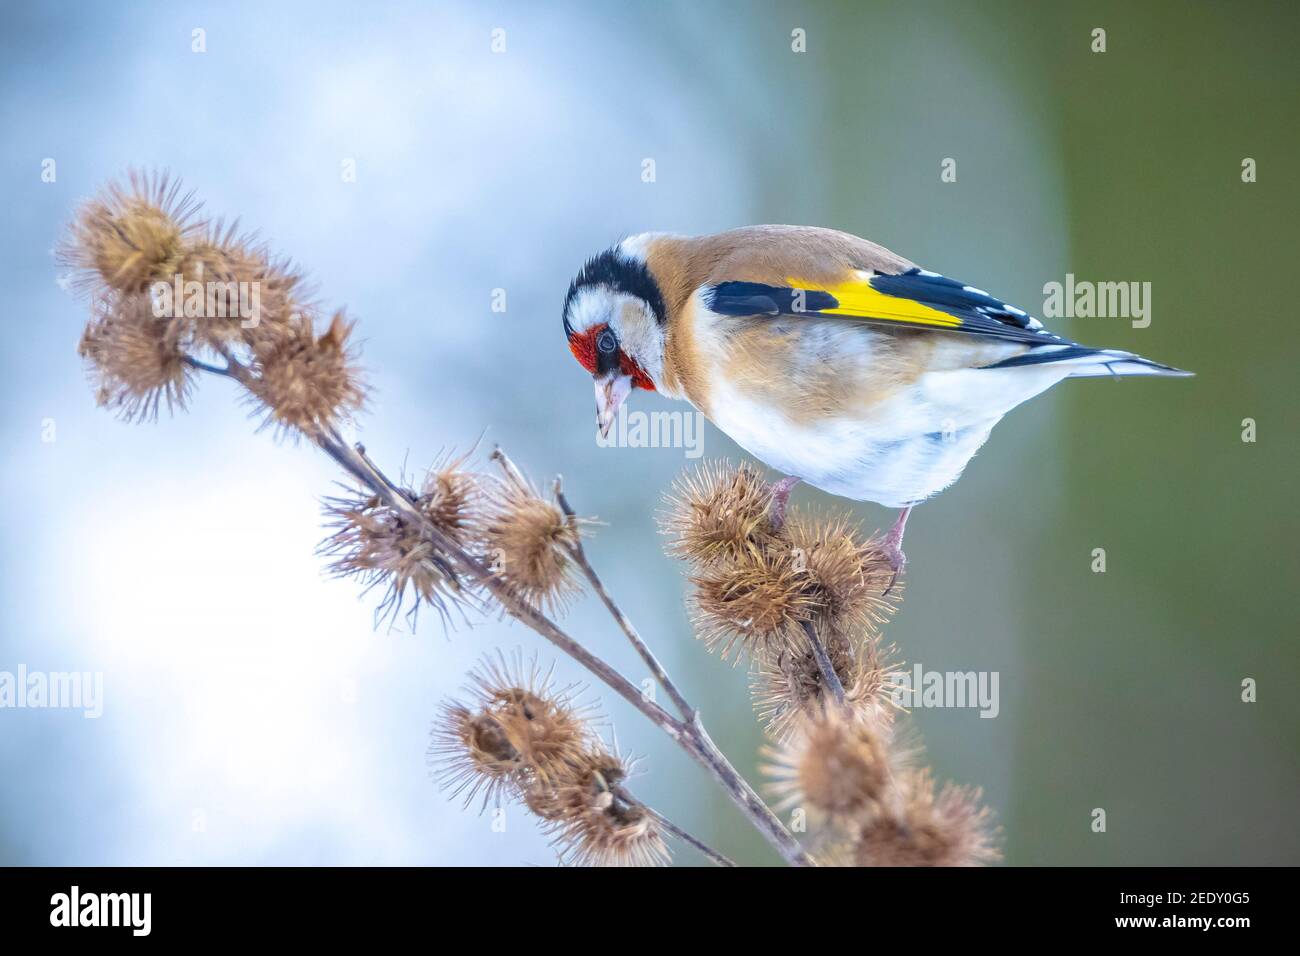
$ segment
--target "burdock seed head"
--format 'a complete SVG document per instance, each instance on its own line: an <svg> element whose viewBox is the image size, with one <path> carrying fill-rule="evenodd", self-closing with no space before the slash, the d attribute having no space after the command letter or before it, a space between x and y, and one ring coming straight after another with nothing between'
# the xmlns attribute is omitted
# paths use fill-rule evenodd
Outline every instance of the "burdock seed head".
<svg viewBox="0 0 1300 956"><path fill-rule="evenodd" d="M553 843L562 863L587 866L644 866L661 865L669 860L669 854L656 820L645 807L631 799L620 786L630 773L626 761L596 744L547 780L537 782L527 793L525 803L554 835Z"/></svg>
<svg viewBox="0 0 1300 956"><path fill-rule="evenodd" d="M801 622L812 619L818 607L817 596L810 591L808 573L787 546L776 546L742 554L733 559L702 570L690 579L695 588L691 603L693 620L698 634L710 651L718 651L725 660L736 647L743 647L753 654L771 654L782 648L803 647L806 643Z"/></svg>
<svg viewBox="0 0 1300 956"><path fill-rule="evenodd" d="M129 294L147 292L152 282L171 282L182 261L188 243L202 226L191 220L199 207L189 194L182 193L180 183L163 174L131 170L125 183L111 182L97 197L82 204L56 252L60 262L75 270L74 285L95 296L110 291Z"/></svg>
<svg viewBox="0 0 1300 956"><path fill-rule="evenodd" d="M422 483L415 505L435 527L456 545L464 549L471 549L481 534L485 518L484 508L487 502L487 485L483 476L465 468L473 452L454 457L449 453L442 456L427 473Z"/></svg>
<svg viewBox="0 0 1300 956"><path fill-rule="evenodd" d="M629 776L630 769L620 757L610 753L596 740L575 759L555 768L547 779L534 781L525 794L525 804L530 811L545 821L554 822L564 820L577 814L606 809L613 802L615 789Z"/></svg>
<svg viewBox="0 0 1300 956"><path fill-rule="evenodd" d="M298 315L257 353L249 389L266 413L265 424L276 424L284 433L316 435L358 412L365 405L366 389L355 363L355 353L348 340L354 327L341 312L336 312L324 334L317 336L310 315Z"/></svg>
<svg viewBox="0 0 1300 956"><path fill-rule="evenodd" d="M848 636L855 645L875 639L879 627L894 610L900 590L891 591L891 599L882 596L893 575L893 570L875 541L863 538L858 527L842 515L823 516L793 511L786 524L791 545L808 574L810 594L819 605L818 620L823 626Z"/></svg>
<svg viewBox="0 0 1300 956"><path fill-rule="evenodd" d="M529 606L552 613L561 612L578 592L577 569L571 551L579 545L582 522L566 515L555 500L544 498L520 477L508 472L506 477L490 485L481 538L486 565Z"/></svg>
<svg viewBox="0 0 1300 956"><path fill-rule="evenodd" d="M818 662L806 640L802 646L795 642L775 646L757 655L750 688L755 710L768 735L777 741L786 741L802 716L820 714L833 698L827 691ZM892 716L892 708L883 707L889 685L888 676L882 664L882 655L875 642L856 646L841 634L829 631L819 635L849 703L854 709L878 715Z"/></svg>
<svg viewBox="0 0 1300 956"><path fill-rule="evenodd" d="M468 703L454 702L446 705L435 728L429 755L440 784L457 795L468 790L467 804L481 791L485 793L484 804L507 793L524 797L532 788L550 786L552 781L569 779L570 767L582 759L594 738L587 725L589 714L574 703L574 688L556 688L549 670L541 671L535 658L525 663L520 655L509 661L500 653L484 659L471 675Z"/></svg>
<svg viewBox="0 0 1300 956"><path fill-rule="evenodd" d="M416 599L409 612L413 624L421 602L432 605L444 615L452 601L473 603L473 594L464 588L452 565L440 552L419 524L396 511L376 495L351 492L344 496L325 498L324 505L326 523L334 532L318 547L318 553L332 559L329 569L335 576L356 578L364 584L367 591L374 587L383 587L384 593L376 613L378 620L397 618L409 594Z"/></svg>
<svg viewBox="0 0 1300 956"><path fill-rule="evenodd" d="M666 509L660 516L660 531L669 538L666 549L670 555L684 559L702 569L755 556L777 536L771 525L770 512L772 488L752 465L744 464L737 467L723 461L707 463L678 479L666 500Z"/></svg>
<svg viewBox="0 0 1300 956"><path fill-rule="evenodd" d="M266 245L249 234L240 234L237 221L227 224L215 221L206 224L185 250L180 270L184 280L216 285L247 296L250 316L228 308L225 316L210 315L195 324L195 334L216 351L248 347L254 358L271 350L282 337L291 332L298 317L317 314L313 291L303 272L288 260L275 257Z"/></svg>
<svg viewBox="0 0 1300 956"><path fill-rule="evenodd" d="M464 793L466 807L482 792L484 808L490 803L499 804L504 796L509 795L526 776L527 766L497 717L489 712L472 710L463 704L454 701L444 703L431 736L429 759L441 786L450 790L453 799Z"/></svg>
<svg viewBox="0 0 1300 956"><path fill-rule="evenodd" d="M148 293L111 294L96 301L95 315L85 329L79 348L95 384L99 405L114 409L126 420L154 420L163 404L170 410L184 407L195 371L185 361L183 328L173 320L155 316Z"/></svg>
<svg viewBox="0 0 1300 956"><path fill-rule="evenodd" d="M947 784L938 792L927 769L900 773L897 798L887 809L862 825L853 841L850 862L858 866L978 866L995 862L1002 856L997 846L999 832L993 827L991 810L980 806L980 790Z"/></svg>
<svg viewBox="0 0 1300 956"><path fill-rule="evenodd" d="M768 735L777 742L787 741L803 715L819 715L834 698L827 691L815 656L806 642L774 647L756 657L750 687L755 710ZM893 672L896 667L893 645L882 646L877 639L856 644L840 633L819 631L819 635L844 690L847 704L855 713L883 727L890 725L899 709Z"/></svg>
<svg viewBox="0 0 1300 956"><path fill-rule="evenodd" d="M775 780L768 788L781 799L780 808L802 806L818 817L840 825L867 819L874 814L893 786L894 774L887 732L843 707L828 707L819 714L802 718L789 741L781 748L767 750L772 760L764 771Z"/></svg>
<svg viewBox="0 0 1300 956"><path fill-rule="evenodd" d="M519 751L533 778L545 781L565 772L567 767L583 753L593 736L588 726L589 713L573 701L576 691L573 687L558 688L553 682L551 670L541 670L535 657L526 663L518 656L511 663L498 651L496 658L486 658L471 676L476 700L481 710L494 716L515 748Z"/></svg>

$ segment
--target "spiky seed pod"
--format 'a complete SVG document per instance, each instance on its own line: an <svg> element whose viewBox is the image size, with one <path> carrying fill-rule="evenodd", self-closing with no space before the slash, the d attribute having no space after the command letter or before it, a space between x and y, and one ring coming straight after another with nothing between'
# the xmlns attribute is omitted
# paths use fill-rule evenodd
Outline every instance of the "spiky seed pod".
<svg viewBox="0 0 1300 956"><path fill-rule="evenodd" d="M525 799L526 805L547 823L547 828L554 833L553 843L562 863L587 866L653 866L668 863L669 853L656 820L644 807L628 800L619 788L629 773L625 760L595 745L549 781L531 788Z"/></svg>
<svg viewBox="0 0 1300 956"><path fill-rule="evenodd" d="M364 584L366 592L377 586L384 586L384 595L376 613L378 620L397 619L409 592L416 600L409 613L413 619L421 602L433 605L444 617L451 602L474 603L473 593L465 589L451 564L442 556L421 527L401 515L375 495L351 493L346 496L326 498L324 504L326 525L334 531L318 548L318 554L333 558L328 570L336 576L356 578Z"/></svg>
<svg viewBox="0 0 1300 956"><path fill-rule="evenodd" d="M614 866L641 867L665 865L671 858L657 823L644 807L626 804L616 799L608 808L566 818L560 826L554 844L562 864L581 866Z"/></svg>
<svg viewBox="0 0 1300 956"><path fill-rule="evenodd" d="M450 790L453 799L465 793L465 805L469 806L482 792L484 808L490 803L499 804L504 796L514 791L526 774L527 767L520 752L515 748L501 724L492 714L473 711L459 702L446 702L435 725L428 755L443 788Z"/></svg>
<svg viewBox="0 0 1300 956"><path fill-rule="evenodd" d="M562 820L570 810L565 800L564 792L551 783L534 780L528 782L523 792L523 802L527 809L545 823Z"/></svg>
<svg viewBox="0 0 1300 956"><path fill-rule="evenodd" d="M788 547L773 547L739 556L733 560L701 571L690 579L695 588L691 601L692 615L697 633L710 652L719 651L724 660L739 646L755 654L772 654L783 648L800 648L807 645L801 622L812 619L818 608L817 596L811 592L809 576Z"/></svg>
<svg viewBox="0 0 1300 956"><path fill-rule="evenodd" d="M816 817L841 826L868 819L887 797L893 784L894 774L887 732L845 708L831 706L818 715L804 717L788 743L780 748L765 748L771 762L763 769L773 780L768 789L780 799L779 808L802 806Z"/></svg>
<svg viewBox="0 0 1300 956"><path fill-rule="evenodd" d="M486 658L471 675L476 699L481 710L494 716L511 743L521 755L533 779L547 781L556 775L567 773L567 767L585 752L594 737L588 723L592 716L589 709L575 704L576 687L556 687L550 670L542 671L535 656L526 665L520 656L510 662L499 651L496 658Z"/></svg>
<svg viewBox="0 0 1300 956"><path fill-rule="evenodd" d="M548 780L534 780L525 794L525 804L531 812L546 821L560 821L577 814L605 810L613 803L615 789L628 777L630 769L621 757L611 754L599 742L595 742L576 759L554 769Z"/></svg>
<svg viewBox="0 0 1300 956"><path fill-rule="evenodd" d="M819 604L818 623L845 635L856 645L874 639L879 627L893 611L902 591L896 587L887 598L882 595L894 573L875 539L863 539L858 528L842 515L822 517L795 510L789 515L786 526L796 557L808 571L810 592Z"/></svg>
<svg viewBox="0 0 1300 956"><path fill-rule="evenodd" d="M702 569L756 556L779 536L771 527L770 512L773 489L752 465L744 464L737 467L723 461L707 463L679 478L666 500L666 509L659 518L661 532L670 539L665 548L669 554L686 560Z"/></svg>
<svg viewBox="0 0 1300 956"><path fill-rule="evenodd" d="M154 316L151 299L147 293L112 295L95 301L96 313L84 331L79 348L96 385L98 404L117 410L124 420L154 420L163 404L170 410L184 407L195 371L185 361L182 326L174 321Z"/></svg>
<svg viewBox="0 0 1300 956"><path fill-rule="evenodd" d="M509 660L499 652L495 658L485 657L471 674L470 703L449 702L435 727L429 757L441 785L457 794L468 789L467 805L481 789L485 794L484 805L506 793L525 797L531 788L547 787L556 779L569 779L571 765L582 759L594 738L587 724L592 714L574 702L575 687L556 687L550 671L542 671L535 657L525 663L521 655Z"/></svg>
<svg viewBox="0 0 1300 956"><path fill-rule="evenodd" d="M896 676L898 666L894 645L883 645L878 641L873 641L861 654L854 679L844 684L848 706L859 717L882 729L892 727L896 715L903 709L897 697L898 684ZM894 750L896 757L899 752L896 739Z"/></svg>
<svg viewBox="0 0 1300 956"><path fill-rule="evenodd" d="M980 805L981 792L977 789L946 784L938 792L927 769L900 774L898 798L893 806L866 822L858 831L852 845L851 864L861 866L979 866L996 862L1002 856L997 844L999 831L993 827L991 810Z"/></svg>
<svg viewBox="0 0 1300 956"><path fill-rule="evenodd" d="M544 498L521 480L508 476L491 486L481 538L487 566L529 606L552 613L560 613L580 590L577 577L578 570L569 552L580 540L581 522L569 519L556 502Z"/></svg>
<svg viewBox="0 0 1300 956"><path fill-rule="evenodd" d="M550 698L525 687L515 686L493 690L488 706L508 738L519 750L531 772L540 779L548 780L553 768L564 766L574 750L581 746L587 733L584 723L563 700Z"/></svg>
<svg viewBox="0 0 1300 956"><path fill-rule="evenodd" d="M461 548L468 549L474 545L482 531L487 496L483 477L464 468L472 452L459 457L444 456L426 473L415 505L444 535Z"/></svg>
<svg viewBox="0 0 1300 956"><path fill-rule="evenodd" d="M310 316L299 316L264 350L258 353L249 390L266 412L266 424L275 424L288 433L315 435L359 411L365 403L366 388L354 363L355 357L348 341L353 325L338 311L324 334L317 337Z"/></svg>
<svg viewBox="0 0 1300 956"><path fill-rule="evenodd" d="M750 683L751 695L756 713L770 737L778 741L787 740L800 716L806 713L820 713L828 699L818 663L810 647L789 646L782 644L757 655ZM861 673L867 665L867 651L856 651L844 635L832 632L822 638L833 668L846 690L859 682Z"/></svg>
<svg viewBox="0 0 1300 956"><path fill-rule="evenodd" d="M228 311L225 317L210 315L195 323L196 337L217 351L246 346L256 359L271 351L280 339L293 331L299 317L315 314L316 306L304 275L290 261L275 258L266 246L252 236L238 233L238 222L225 225L218 221L206 225L186 248L179 270L185 281L217 284L236 293L243 287L250 299L256 293L256 313L250 317Z"/></svg>
<svg viewBox="0 0 1300 956"><path fill-rule="evenodd" d="M802 716L820 714L830 702L816 658L809 646L778 646L757 657L750 688L755 710L767 734L778 743L787 741ZM821 638L845 692L847 703L854 712L883 726L891 723L899 706L893 693L896 685L890 673L894 665L892 645L883 649L875 639L856 646L842 634L831 632Z"/></svg>
<svg viewBox="0 0 1300 956"><path fill-rule="evenodd" d="M96 197L81 206L56 252L60 261L78 272L73 284L90 294L102 294L109 289L126 294L146 292L151 284L158 281L171 282L182 261L187 244L202 226L191 221L199 207L189 194L181 193L181 184L165 175L131 170L126 183L112 182Z"/></svg>

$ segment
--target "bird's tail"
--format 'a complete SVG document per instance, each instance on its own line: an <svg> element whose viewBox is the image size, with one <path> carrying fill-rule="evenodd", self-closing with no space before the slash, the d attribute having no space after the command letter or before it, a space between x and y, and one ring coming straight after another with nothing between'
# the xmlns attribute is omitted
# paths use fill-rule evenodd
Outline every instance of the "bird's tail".
<svg viewBox="0 0 1300 956"><path fill-rule="evenodd" d="M1051 364L1070 367L1068 377L1076 377L1144 375L1187 377L1195 373L1158 363L1129 352L1110 349L1098 349L1072 344L1039 346L1023 354L986 367L995 368Z"/></svg>

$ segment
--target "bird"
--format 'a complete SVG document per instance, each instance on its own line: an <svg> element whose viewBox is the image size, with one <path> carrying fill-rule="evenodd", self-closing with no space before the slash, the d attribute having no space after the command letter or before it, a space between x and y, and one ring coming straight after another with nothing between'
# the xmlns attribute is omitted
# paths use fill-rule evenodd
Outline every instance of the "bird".
<svg viewBox="0 0 1300 956"><path fill-rule="evenodd" d="M594 380L597 429L607 436L623 403L638 389L686 401L746 451L785 476L773 486L772 519L782 524L790 491L800 481L834 495L900 510L882 545L896 581L906 562L902 539L912 508L954 484L1004 414L1065 378L1134 375L1184 376L1193 374L1125 351L1084 346L1048 331L1034 316L972 285L927 270L873 242L839 230L810 226L756 225L699 237L650 232L630 236L587 260L567 288L562 321L570 351Z"/></svg>

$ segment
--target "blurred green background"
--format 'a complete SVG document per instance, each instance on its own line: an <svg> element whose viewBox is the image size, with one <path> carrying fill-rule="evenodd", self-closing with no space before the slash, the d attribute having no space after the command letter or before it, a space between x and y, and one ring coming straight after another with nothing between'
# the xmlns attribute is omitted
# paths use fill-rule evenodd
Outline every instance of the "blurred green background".
<svg viewBox="0 0 1300 956"><path fill-rule="evenodd" d="M321 573L313 496L330 493L331 469L308 453L256 435L221 383L206 383L188 415L138 429L96 411L73 352L83 308L55 286L50 248L78 200L129 164L172 167L225 215L239 214L320 278L323 296L360 316L377 402L361 428L380 461L422 463L487 431L536 476L562 471L575 506L604 520L591 549L612 590L703 710L716 740L753 779L761 742L743 671L706 656L687 626L680 568L662 556L653 518L661 495L688 461L679 449L598 449L591 434L591 384L563 347L558 306L581 260L625 234L654 229L700 233L753 222L799 222L844 228L1041 315L1045 282L1150 281L1152 324L1140 330L1121 318L1049 319L1056 332L1197 371L1196 379L1067 382L1007 417L957 485L912 515L906 601L886 635L909 665L1000 673L1000 714L922 709L912 719L938 777L981 786L1000 819L1009 864L1300 864L1300 657L1297 653L1297 376L1292 355L1300 115L1300 10L1292 3L693 3L372 5L363 19L347 4L6 8L3 15L5 259L10 344L0 355L5 444L1 667L104 670L106 716L0 711L0 863L547 863L546 843L521 813L505 835L436 794L421 760L428 719L486 648L541 645L530 633L493 622L446 639L430 614L414 635L370 633L370 605ZM605 697L622 748L644 756L638 794L745 862L775 861L721 795L638 715ZM569 616L573 631L639 679L635 657L590 602ZM871 528L893 515L799 488L795 502L850 508ZM707 457L742 454L710 427ZM339 157L358 158L358 182L339 184ZM59 159L59 182L40 182L42 158ZM192 27L207 28L207 53L190 52ZM44 418L60 422L56 444L38 440ZM489 311L496 287L510 293L505 316ZM495 27L507 29L507 53L488 50ZM636 395L636 409L669 408L661 397ZM1107 833L1091 832L1093 808L1107 810ZM1258 681L1258 702L1241 702L1245 678ZM1257 161L1258 182L1242 183L1244 158ZM1093 549L1106 549L1107 572L1092 573ZM643 158L656 159L656 182L641 181ZM956 160L956 182L940 181L943 160ZM806 53L791 51L793 29L806 31ZM1245 418L1257 422L1258 441L1241 441Z"/></svg>

